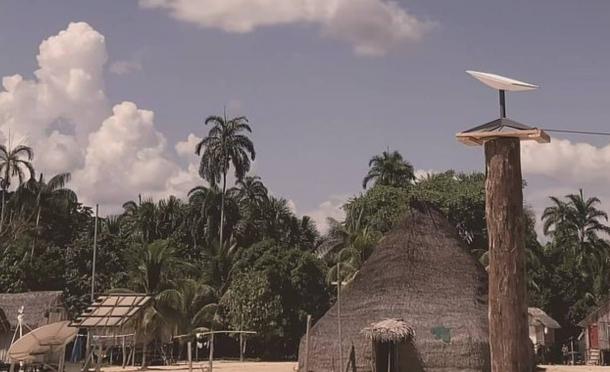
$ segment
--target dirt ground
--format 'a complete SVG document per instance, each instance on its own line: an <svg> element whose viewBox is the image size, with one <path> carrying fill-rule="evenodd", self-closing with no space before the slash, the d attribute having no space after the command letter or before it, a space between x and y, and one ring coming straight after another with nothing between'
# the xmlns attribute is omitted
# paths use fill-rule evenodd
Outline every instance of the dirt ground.
<svg viewBox="0 0 610 372"><path fill-rule="evenodd" d="M238 362L219 361L215 361L213 367L213 372L294 372L295 370L296 362L246 362L242 363ZM169 366L149 367L149 371L167 372L172 371L188 372L188 366L181 364L174 366ZM138 369L131 369L130 367L123 369L120 367L109 367L103 368L103 372L128 372L141 371ZM193 372L207 372L208 362L193 362Z"/></svg>
<svg viewBox="0 0 610 372"><path fill-rule="evenodd" d="M547 372L595 372L610 371L610 366L603 367L595 366L540 366L541 368L545 368Z"/></svg>

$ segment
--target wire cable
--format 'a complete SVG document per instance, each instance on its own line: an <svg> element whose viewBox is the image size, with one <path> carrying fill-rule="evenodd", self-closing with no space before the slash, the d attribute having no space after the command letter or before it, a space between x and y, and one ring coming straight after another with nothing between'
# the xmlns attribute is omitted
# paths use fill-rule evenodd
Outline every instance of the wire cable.
<svg viewBox="0 0 610 372"><path fill-rule="evenodd" d="M549 132L563 133L572 134L593 135L608 136L610 136L610 132L605 132L585 131L574 130L560 129L555 129L543 128L544 131Z"/></svg>

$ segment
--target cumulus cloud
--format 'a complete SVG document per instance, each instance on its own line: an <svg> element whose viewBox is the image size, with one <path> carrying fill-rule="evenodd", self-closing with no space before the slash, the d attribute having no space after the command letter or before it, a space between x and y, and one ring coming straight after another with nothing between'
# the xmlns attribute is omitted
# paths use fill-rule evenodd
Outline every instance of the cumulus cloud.
<svg viewBox="0 0 610 372"><path fill-rule="evenodd" d="M34 164L37 170L48 175L67 171L73 174L72 186L84 202L89 204L98 203L105 205L105 211L115 212L124 201L137 197L136 193L157 198L173 194L182 196L197 183L197 168L192 164L183 167L172 159L173 149L167 145L166 137L154 127L154 112L140 109L133 102L123 102L111 108L104 91L103 71L108 59L104 36L84 22L72 23L64 30L42 42L37 57L39 67L34 73L35 79L28 80L19 75L3 77L0 92L0 140L11 138L25 137L36 153ZM186 151L186 147L176 145L176 152Z"/></svg>
<svg viewBox="0 0 610 372"><path fill-rule="evenodd" d="M145 190L149 194L162 194L166 189L167 181L179 171L178 166L166 157L166 141L163 135L154 128L154 112L138 109L134 103L124 102L113 107L113 114L102 123L101 127L90 135L86 154L84 167L75 173L75 182L78 187L77 191L85 190L96 190L94 195L85 194L88 198L94 197L97 202L108 204L126 200L134 197L133 193Z"/></svg>
<svg viewBox="0 0 610 372"><path fill-rule="evenodd" d="M86 144L88 133L96 127L107 113L108 107L102 76L107 57L104 37L85 23L70 23L68 28L42 42L37 57L39 69L34 72L35 80L26 80L20 74L2 78L4 91L0 91L0 130L7 138L9 129L18 136L27 136L34 145L47 137L47 129L60 118L74 125L71 131L75 141L81 145Z"/></svg>
<svg viewBox="0 0 610 372"><path fill-rule="evenodd" d="M531 174L542 175L558 179L571 179L578 180L582 182L605 181L610 181L610 144L603 147L597 147L587 143L574 143L568 140L562 139L553 139L551 143L542 145L530 143L524 143L522 150L522 158L524 173Z"/></svg>
<svg viewBox="0 0 610 372"><path fill-rule="evenodd" d="M195 150L196 146L202 139L202 138L192 133L190 133L185 141L180 141L175 145L175 149L178 155L182 157L187 159L191 159L196 158Z"/></svg>
<svg viewBox="0 0 610 372"><path fill-rule="evenodd" d="M553 138L550 144L523 143L521 154L523 172L528 184L525 190L526 202L531 205L539 218L544 208L550 205L549 196L555 196L562 197L568 194L577 193L579 189L583 189L586 197L593 196L599 197L602 202L601 208L610 213L610 189L606 186L610 180L610 144L600 147L585 143L580 143L562 139ZM538 223L539 236L541 232L540 222Z"/></svg>
<svg viewBox="0 0 610 372"><path fill-rule="evenodd" d="M433 23L420 20L398 5L396 1L380 0L140 0L139 5L144 8L160 8L168 10L173 17L179 20L196 24L201 27L215 28L234 33L248 33L260 27L298 23L319 25L323 34L332 38L350 43L355 53L365 55L383 55L392 47L410 41L418 41Z"/></svg>

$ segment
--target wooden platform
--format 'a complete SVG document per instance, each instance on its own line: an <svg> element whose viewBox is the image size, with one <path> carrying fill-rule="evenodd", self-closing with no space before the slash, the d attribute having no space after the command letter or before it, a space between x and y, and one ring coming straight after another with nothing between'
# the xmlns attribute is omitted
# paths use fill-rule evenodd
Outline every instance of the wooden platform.
<svg viewBox="0 0 610 372"><path fill-rule="evenodd" d="M482 145L487 141L498 138L506 137L513 138L518 138L522 140L532 140L541 143L550 143L550 136L541 129L532 128L534 129L521 130L499 131L485 131L461 132L456 134L456 138L463 144L471 146L478 146Z"/></svg>

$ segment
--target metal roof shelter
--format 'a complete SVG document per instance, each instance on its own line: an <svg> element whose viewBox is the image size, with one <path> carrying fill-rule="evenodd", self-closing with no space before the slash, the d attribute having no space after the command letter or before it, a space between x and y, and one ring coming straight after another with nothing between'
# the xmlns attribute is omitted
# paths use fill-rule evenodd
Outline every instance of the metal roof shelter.
<svg viewBox="0 0 610 372"><path fill-rule="evenodd" d="M73 321L69 324L74 327L85 328L107 328L122 327L137 314L142 310L150 305L152 297L146 294L138 293L112 293L99 296L94 303L89 306L86 310Z"/></svg>
<svg viewBox="0 0 610 372"><path fill-rule="evenodd" d="M104 355L104 350L120 345L122 350L124 368L130 361L135 365L135 351L137 339L138 324L131 322L144 310L153 304L151 295L140 293L122 293L116 292L101 295L81 314L69 324L77 328L84 328L88 330L87 353L83 369L88 370L90 363L94 363L95 355ZM95 359L95 370L100 371L102 358ZM127 346L127 338L131 339ZM127 350L129 346L130 351L128 356ZM126 331L133 333L122 334Z"/></svg>

